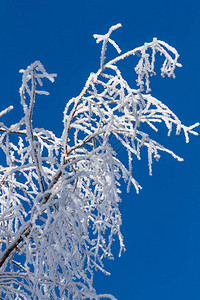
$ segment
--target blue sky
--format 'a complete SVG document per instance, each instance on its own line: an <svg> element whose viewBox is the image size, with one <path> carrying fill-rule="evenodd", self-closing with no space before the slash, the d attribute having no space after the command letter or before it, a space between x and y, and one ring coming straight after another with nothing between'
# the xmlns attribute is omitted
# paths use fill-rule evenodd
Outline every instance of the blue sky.
<svg viewBox="0 0 200 300"><path fill-rule="evenodd" d="M58 136L62 129L62 113L66 103L70 98L79 94L90 72L97 70L99 66L100 46L96 44L92 36L94 33L105 34L110 26L120 22L124 26L112 35L123 51L139 46L155 37L165 41L173 46L178 50L183 67L176 71L176 79L163 79L158 76L152 79L152 95L161 100L173 110L187 126L200 120L199 81L200 62L199 58L200 40L200 1L172 0L164 1L104 0L100 1L88 0L82 1L50 0L46 1L12 0L0 2L0 57L1 73L0 77L1 93L1 109L14 104L15 110L9 114L8 122L17 121L22 113L19 103L19 87L22 79L18 69L25 68L35 60L41 60L48 72L58 73L58 77L53 85L47 84L51 96L41 98L36 104L34 113L36 126L54 130ZM123 222L122 230L127 250L121 258L117 258L117 245L115 250L116 260L104 264L112 274L109 278L101 273L96 274L95 284L98 292L108 292L114 294L119 300L193 300L200 299L200 199L199 195L200 173L200 138L192 136L189 144L185 144L183 135L167 137L165 128L157 139L185 159L183 163L179 163L167 155L163 155L158 163L153 164L153 176L149 177L146 157L143 161L134 163L135 176L144 189L137 196L133 188L127 196L124 186L121 207ZM126 78L134 85L133 64L125 63L123 69ZM122 150L119 155L124 155Z"/></svg>

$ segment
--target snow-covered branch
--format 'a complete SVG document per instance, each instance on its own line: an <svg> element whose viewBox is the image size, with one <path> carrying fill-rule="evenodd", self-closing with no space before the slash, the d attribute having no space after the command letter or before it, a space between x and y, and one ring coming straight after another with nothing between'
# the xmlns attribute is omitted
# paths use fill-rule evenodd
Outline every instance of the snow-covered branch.
<svg viewBox="0 0 200 300"><path fill-rule="evenodd" d="M127 191L133 185L138 193L141 188L132 169L135 159L141 159L141 150L146 147L150 174L152 174L152 165L154 158L158 161L163 151L182 161L180 157L151 137L151 129L158 133L158 124L162 123L167 127L169 137L174 126L178 135L182 130L188 143L190 134L197 135L195 129L199 123L189 126L184 125L176 115L164 104L150 94L150 76L155 75L156 53L162 54L163 62L160 74L174 77L175 67L180 67L178 52L166 43L155 38L152 41L123 54L115 41L110 38L113 31L119 28L121 23L111 27L106 35L94 35L97 43L102 42L100 69L95 73L91 73L80 95L68 101L64 110L62 137L56 137L53 132L40 128L33 128L34 106L40 94L48 95L47 91L42 91L37 87L42 85L45 78L53 82L56 74L48 74L40 62L36 61L25 70L21 70L22 76L22 85L20 89L21 102L25 115L19 122L9 127L0 122L0 147L6 158L6 162L0 165L0 250L0 299L97 299L106 298L114 300L114 296L107 294L97 294L93 285L94 270L99 270L105 274L109 274L103 264L105 258L113 259L112 246L116 235L119 240L119 257L125 249L121 228L122 221L119 208L121 190L120 185L121 179L127 183ZM132 88L124 78L117 63L137 53L140 57L135 69L137 76L136 87ZM127 164L121 162L111 139L116 140L127 152ZM105 63L107 47L110 43L120 55ZM0 117L9 112L14 107L10 106L0 112Z"/></svg>

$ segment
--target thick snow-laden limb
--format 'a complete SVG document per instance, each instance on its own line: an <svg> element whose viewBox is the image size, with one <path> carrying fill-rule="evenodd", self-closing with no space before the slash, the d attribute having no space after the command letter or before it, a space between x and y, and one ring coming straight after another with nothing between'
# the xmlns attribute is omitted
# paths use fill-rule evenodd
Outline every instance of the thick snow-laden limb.
<svg viewBox="0 0 200 300"><path fill-rule="evenodd" d="M34 115L34 104L40 94L48 95L48 92L40 89L45 78L53 82L56 74L48 74L40 62L36 61L25 70L21 70L22 76L22 85L20 89L21 104L24 111L24 117L17 123L7 127L4 123L0 122L0 146L6 158L6 162L0 166L0 289L0 299L42 299L71 299L75 300L90 299L117 299L109 294L97 294L93 285L94 270L99 270L109 276L109 271L104 269L103 262L105 258L113 259L112 245L116 235L119 240L119 257L125 248L121 231L122 222L119 207L121 200L120 180L127 182L127 191L133 185L138 193L141 188L133 171L134 158L141 159L140 153L142 148L146 148L150 175L154 158L158 161L163 150L179 161L183 161L180 157L152 138L150 134L152 129L157 132L159 123L165 124L169 137L174 126L177 135L182 131L189 142L189 134L198 135L194 130L200 123L189 126L183 125L177 116L164 104L150 94L150 76L155 74L156 53L160 53L164 59L160 74L174 77L175 67L180 67L177 51L166 43L154 38L153 41L122 54L118 45L110 37L113 31L119 28L121 23L111 27L106 35L94 35L97 43L102 42L100 69L95 73L91 73L80 95L69 100L64 110L62 137L57 138L53 132L39 128L34 128L32 122ZM137 75L136 88L131 88L118 67L118 62L137 53L141 57L134 68ZM127 151L127 164L123 164L117 155L113 139ZM120 55L105 63L106 49L110 42ZM14 107L11 106L0 112L0 118Z"/></svg>

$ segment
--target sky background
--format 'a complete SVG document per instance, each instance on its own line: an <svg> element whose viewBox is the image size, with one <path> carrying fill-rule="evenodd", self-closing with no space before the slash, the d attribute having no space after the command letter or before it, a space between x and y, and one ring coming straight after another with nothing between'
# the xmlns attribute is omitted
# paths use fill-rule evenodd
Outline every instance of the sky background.
<svg viewBox="0 0 200 300"><path fill-rule="evenodd" d="M124 26L111 35L124 52L151 41L153 37L163 40L176 48L180 54L180 61L183 67L176 70L176 79L156 77L151 80L152 95L161 100L173 110L187 126L200 120L199 77L200 63L199 57L200 41L200 2L187 0L167 1L104 0L98 1L93 0L75 1L62 0L52 1L9 0L0 2L0 90L0 111L10 105L14 105L15 109L7 115L8 123L17 121L22 114L18 92L21 82L21 76L18 69L25 68L36 60L40 60L49 73L58 73L55 84L46 83L51 95L47 97L41 96L36 103L34 114L34 125L52 130L59 136L62 130L63 109L70 98L79 94L91 72L96 72L99 67L100 47L91 36L95 33L102 34L106 33L109 27L120 22ZM134 175L144 189L137 195L133 188L128 195L123 184L123 191L121 208L123 223L122 230L127 251L119 259L117 255L118 244L114 247L115 261L105 261L105 267L113 274L109 276L97 273L95 279L95 287L99 293L112 293L120 300L200 300L200 198L199 194L200 174L200 138L192 136L189 144L185 144L184 135L167 137L165 128L161 127L162 133L158 134L157 140L185 159L181 164L168 155L163 154L159 162L153 163L153 176L148 175L147 159L144 152L142 161L134 163ZM132 62L124 62L122 69L131 86L135 87L134 67L137 63L137 56ZM110 58L117 54L109 48ZM123 157L123 149L118 155Z"/></svg>

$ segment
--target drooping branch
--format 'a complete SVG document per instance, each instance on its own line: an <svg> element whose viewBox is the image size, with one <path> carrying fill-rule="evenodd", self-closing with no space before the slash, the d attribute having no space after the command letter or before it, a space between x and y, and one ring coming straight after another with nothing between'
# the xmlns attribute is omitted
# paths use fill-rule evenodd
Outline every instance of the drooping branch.
<svg viewBox="0 0 200 300"><path fill-rule="evenodd" d="M42 79L47 78L53 82L55 74L48 74L39 61L33 63L26 70L22 70L23 78L20 93L25 116L22 120L8 128L1 122L0 127L0 145L7 158L7 167L0 167L0 175L2 192L0 196L0 240L3 251L0 258L1 284L10 277L10 290L5 283L4 293L7 298L24 297L32 292L30 297L60 299L93 299L108 298L114 300L114 296L107 294L97 294L93 286L93 274L96 269L108 274L103 265L103 258L113 259L112 246L115 236L119 237L119 257L125 249L120 227L122 223L119 207L120 197L120 177L127 183L127 191L132 183L138 193L141 187L135 179L132 166L134 157L141 159L140 152L142 147L146 147L150 174L152 173L153 158L159 160L160 151L165 151L178 160L183 160L170 150L161 145L142 129L141 124L146 124L157 132L157 123L165 123L169 136L174 126L178 135L183 130L187 143L189 139L189 134L197 134L194 130L199 124L188 126L183 125L177 116L164 104L150 95L143 93L146 85L146 92L150 91L149 77L156 74L154 70L157 51L165 58L160 74L174 77L174 68L182 66L177 62L179 55L174 48L163 42L155 39L151 42L127 52L106 63L105 58L106 48L109 43L120 53L120 48L110 37L111 33L122 25L118 24L111 27L107 34L94 36L98 42L102 42L100 69L95 73L91 73L81 93L67 103L64 112L64 127L61 139L56 137L52 132L32 127L32 118L36 94L49 94L45 91L40 91L36 84L42 85ZM138 88L131 88L118 67L118 62L139 52L140 58L135 68ZM115 148L111 141L113 137L127 151L127 166L120 161L116 154ZM0 116L11 110L10 107L0 113ZM22 275L19 279L15 278L17 272ZM13 138L17 134L20 140ZM24 260L19 261L22 256Z"/></svg>

